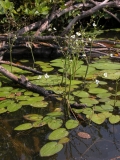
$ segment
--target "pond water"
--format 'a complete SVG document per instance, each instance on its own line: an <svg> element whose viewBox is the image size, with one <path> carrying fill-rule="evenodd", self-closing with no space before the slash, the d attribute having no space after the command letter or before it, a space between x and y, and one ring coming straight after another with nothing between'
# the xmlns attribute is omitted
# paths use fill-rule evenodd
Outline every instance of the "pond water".
<svg viewBox="0 0 120 160"><path fill-rule="evenodd" d="M0 159L3 160L67 160L115 160L120 158L120 124L119 126L120 118L119 114L120 112L120 87L119 83L120 73L120 67L119 62L111 62L108 57L101 59L97 59L95 63L93 62L89 67L88 73L86 77L85 89L82 89L85 92L81 92L83 76L86 70L86 66L83 61L77 61L76 70L74 73L75 80L71 81L71 89L69 86L70 83L67 76L66 82L68 88L60 84L62 77L64 60L59 59L48 62L36 61L36 68L40 68L45 74L45 76L47 72L47 79L43 74L43 77L39 77L29 73L25 71L24 72L13 68L13 73L19 75L23 74L28 77L31 82L44 87L53 91L58 94L62 94L66 90L68 94L68 89L70 89L70 103L76 102L85 104L88 107L80 109L75 109L74 112L83 115L85 119L86 124L80 124L74 129L67 129L69 133L68 138L69 136L70 141L63 145L63 149L59 152L51 156L45 157L40 157L40 150L46 143L50 141L48 137L52 131L50 126L42 124L44 126L31 126L31 121L25 117L25 115L34 114L38 114L44 117L48 117L48 113L55 112L55 108L64 108L64 105L59 101L52 102L47 100L44 101L44 97L40 96L24 89L19 86L18 87L10 81L1 75L0 76L1 80L0 101L0 148ZM18 125L29 123L29 129L15 129ZM80 132L88 133L91 137L89 139L78 136L79 131ZM65 127L65 123L64 119L61 114L53 117L56 118L61 116L63 122L62 127ZM70 74L69 67L68 67L71 63L67 65L68 69L68 75ZM21 61L21 63L26 64L26 61ZM8 69L11 68L4 65L2 65ZM88 122L86 119L90 119ZM92 113L92 118L91 115L91 111ZM8 104L4 104L4 102Z"/></svg>

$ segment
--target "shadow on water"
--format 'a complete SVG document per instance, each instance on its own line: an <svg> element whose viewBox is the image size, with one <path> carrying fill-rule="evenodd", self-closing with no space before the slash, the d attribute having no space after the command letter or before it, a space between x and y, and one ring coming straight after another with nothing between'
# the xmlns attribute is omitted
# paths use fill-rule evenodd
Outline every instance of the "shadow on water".
<svg viewBox="0 0 120 160"><path fill-rule="evenodd" d="M107 121L105 122L101 125L91 124L84 127L81 124L77 129L71 130L69 136L70 140L71 141L66 144L64 144L64 147L62 151L55 155L50 157L46 157L44 158L39 156L39 151L42 146L47 142L48 142L47 138L49 134L52 131L46 126L44 126L40 128L35 128L25 131L18 132L13 130L16 126L22 123L24 123L27 121L22 119L22 116L27 113L34 112L35 112L34 108L33 110L29 107L27 107L27 110L22 109L18 111L15 113L10 113L6 115L2 115L0 118L0 159L3 160L62 160L115 160L119 157L120 159L120 125L118 124L112 125L108 122ZM89 133L92 137L89 139L85 139L81 138L76 134L81 131ZM18 118L19 115L19 120Z"/></svg>

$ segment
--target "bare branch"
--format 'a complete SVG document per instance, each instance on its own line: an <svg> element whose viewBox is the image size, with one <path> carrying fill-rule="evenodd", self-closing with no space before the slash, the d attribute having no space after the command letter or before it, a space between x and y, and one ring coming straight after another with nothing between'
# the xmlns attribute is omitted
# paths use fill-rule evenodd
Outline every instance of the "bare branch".
<svg viewBox="0 0 120 160"><path fill-rule="evenodd" d="M84 12L79 16L76 16L69 24L65 29L61 35L64 36L72 27L77 21L82 19L91 15L97 11L100 10L106 6L109 7L112 5L116 5L115 2L104 3L109 0L105 0L105 1L94 7Z"/></svg>

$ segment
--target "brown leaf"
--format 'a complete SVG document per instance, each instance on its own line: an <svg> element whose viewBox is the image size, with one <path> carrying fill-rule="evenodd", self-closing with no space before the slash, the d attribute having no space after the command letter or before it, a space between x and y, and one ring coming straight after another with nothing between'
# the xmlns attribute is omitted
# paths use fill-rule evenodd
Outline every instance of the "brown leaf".
<svg viewBox="0 0 120 160"><path fill-rule="evenodd" d="M79 137L87 139L91 138L90 134L89 134L85 132L79 132L78 135Z"/></svg>

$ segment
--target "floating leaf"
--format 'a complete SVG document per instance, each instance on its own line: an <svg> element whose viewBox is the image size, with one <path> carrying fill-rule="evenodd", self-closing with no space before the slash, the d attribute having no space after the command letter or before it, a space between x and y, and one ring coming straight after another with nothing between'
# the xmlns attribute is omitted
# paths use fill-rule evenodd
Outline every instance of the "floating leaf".
<svg viewBox="0 0 120 160"><path fill-rule="evenodd" d="M67 136L69 133L65 128L60 128L55 130L49 135L48 139L51 140L57 140Z"/></svg>
<svg viewBox="0 0 120 160"><path fill-rule="evenodd" d="M105 62L107 61L101 62L99 64L99 61L98 61L93 64L91 64L89 65L98 69L103 70L103 69L106 70L111 70L120 69L120 64L118 63L114 63L109 61Z"/></svg>
<svg viewBox="0 0 120 160"><path fill-rule="evenodd" d="M107 93L109 92L105 93L98 93L96 96L100 98L107 98L111 96L111 93Z"/></svg>
<svg viewBox="0 0 120 160"><path fill-rule="evenodd" d="M65 124L65 125L67 129L71 129L76 128L79 124L80 123L76 120L68 120Z"/></svg>
<svg viewBox="0 0 120 160"><path fill-rule="evenodd" d="M93 106L93 104L98 104L100 102L95 99L91 98L83 98L79 100L81 101L81 102L87 106Z"/></svg>
<svg viewBox="0 0 120 160"><path fill-rule="evenodd" d="M109 117L109 120L111 124L114 124L119 122L120 120L120 116L118 115L113 115Z"/></svg>
<svg viewBox="0 0 120 160"><path fill-rule="evenodd" d="M49 102L42 101L38 101L40 102L33 102L30 104L32 107L41 108L47 107L48 103Z"/></svg>
<svg viewBox="0 0 120 160"><path fill-rule="evenodd" d="M74 95L78 97L89 97L89 94L87 92L83 91L75 91L77 92L73 92L73 96Z"/></svg>
<svg viewBox="0 0 120 160"><path fill-rule="evenodd" d="M22 124L18 126L15 128L14 129L14 130L18 130L19 131L31 129L33 127L31 123L25 123L23 124Z"/></svg>
<svg viewBox="0 0 120 160"><path fill-rule="evenodd" d="M47 114L48 116L52 116L56 117L63 116L63 112L52 112Z"/></svg>
<svg viewBox="0 0 120 160"><path fill-rule="evenodd" d="M79 137L87 139L91 138L90 134L89 134L85 132L79 132L78 135Z"/></svg>
<svg viewBox="0 0 120 160"><path fill-rule="evenodd" d="M0 108L0 114L3 113L7 112L7 109L3 108Z"/></svg>
<svg viewBox="0 0 120 160"><path fill-rule="evenodd" d="M101 105L101 109L102 107L104 111L113 111L113 106L112 106L108 104L108 106L106 103L105 105Z"/></svg>
<svg viewBox="0 0 120 160"><path fill-rule="evenodd" d="M105 89L99 88L90 88L89 91L89 93L96 94L109 92Z"/></svg>
<svg viewBox="0 0 120 160"><path fill-rule="evenodd" d="M53 130L60 128L63 122L61 119L53 119L49 122L48 123L49 128L51 128Z"/></svg>
<svg viewBox="0 0 120 160"><path fill-rule="evenodd" d="M63 137L65 138L60 139L58 143L61 144L63 144L69 142L71 140L67 137Z"/></svg>
<svg viewBox="0 0 120 160"><path fill-rule="evenodd" d="M26 118L25 119L33 121L38 121L42 119L44 117L42 115L36 114L29 114L22 117Z"/></svg>
<svg viewBox="0 0 120 160"><path fill-rule="evenodd" d="M104 114L100 113L98 114L93 114L90 118L94 123L98 124L102 124L105 120L106 118Z"/></svg>
<svg viewBox="0 0 120 160"><path fill-rule="evenodd" d="M46 144L40 149L40 153L41 157L44 157L53 155L59 152L63 147L63 145L56 142L50 142Z"/></svg>
<svg viewBox="0 0 120 160"><path fill-rule="evenodd" d="M93 114L93 110L90 108L85 108L84 110L83 108L83 113L87 115L92 115Z"/></svg>
<svg viewBox="0 0 120 160"><path fill-rule="evenodd" d="M41 127L47 124L41 120L38 121L36 121L32 123L33 127Z"/></svg>
<svg viewBox="0 0 120 160"><path fill-rule="evenodd" d="M7 109L9 112L14 112L18 110L22 107L19 103L13 103L13 104L8 106Z"/></svg>

